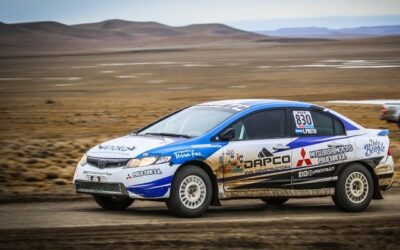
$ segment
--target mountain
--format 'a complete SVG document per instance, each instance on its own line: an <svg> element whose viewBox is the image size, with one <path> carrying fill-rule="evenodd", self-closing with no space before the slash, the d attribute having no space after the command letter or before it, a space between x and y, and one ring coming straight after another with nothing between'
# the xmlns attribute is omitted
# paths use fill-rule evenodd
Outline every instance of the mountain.
<svg viewBox="0 0 400 250"><path fill-rule="evenodd" d="M56 22L40 22L9 24L0 23L0 55L13 55L67 53L96 52L103 51L115 51L139 48L152 47L196 46L207 44L220 44L224 42L247 41L256 41L262 39L268 39L268 36L240 30L221 24L199 24L177 27L170 26L155 22L135 22L115 19L101 22L73 25L67 25Z"/></svg>
<svg viewBox="0 0 400 250"><path fill-rule="evenodd" d="M114 19L116 20L109 20L97 23L81 24L73 26L73 27L82 29L87 30L98 30L118 32L122 32L129 35L133 37L136 36L162 36L160 37L169 36L173 36L182 35L182 33L176 30L176 28L165 25L160 23L154 22L136 22Z"/></svg>
<svg viewBox="0 0 400 250"><path fill-rule="evenodd" d="M400 35L400 25L395 25L393 26L382 26L360 27L351 28L335 29L331 29L319 27L310 27L288 28L283 28L272 31L259 31L256 33L273 36L292 37L320 38L332 38L336 39L355 38L383 36Z"/></svg>

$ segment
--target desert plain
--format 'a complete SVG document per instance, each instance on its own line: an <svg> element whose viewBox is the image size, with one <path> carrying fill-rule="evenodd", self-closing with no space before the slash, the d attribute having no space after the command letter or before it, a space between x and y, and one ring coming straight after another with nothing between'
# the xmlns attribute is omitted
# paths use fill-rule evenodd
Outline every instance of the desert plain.
<svg viewBox="0 0 400 250"><path fill-rule="evenodd" d="M0 56L0 194L8 197L13 194L60 193L73 193L71 182L75 167L81 156L91 147L103 141L127 134L168 113L196 103L214 100L241 98L266 98L308 101L334 109L366 127L390 130L391 148L395 159L400 156L400 133L396 124L378 120L382 105L336 104L328 101L340 100L398 99L400 95L400 37L384 37L338 41L299 41L293 40L220 43L202 47L182 46L178 49L164 48L119 51L115 52L25 56Z"/></svg>

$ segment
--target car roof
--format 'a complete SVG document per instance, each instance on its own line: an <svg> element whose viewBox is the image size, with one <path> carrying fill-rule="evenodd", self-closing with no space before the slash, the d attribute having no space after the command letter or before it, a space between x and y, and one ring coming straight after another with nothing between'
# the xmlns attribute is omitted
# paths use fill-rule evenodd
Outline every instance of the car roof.
<svg viewBox="0 0 400 250"><path fill-rule="evenodd" d="M291 107L306 107L315 106L315 105L308 103L296 101L281 100L273 99L232 99L228 100L224 100L208 102L202 103L195 106L237 106L235 105L243 106L243 109L257 106L270 107L277 107L281 106L286 107L290 106Z"/></svg>

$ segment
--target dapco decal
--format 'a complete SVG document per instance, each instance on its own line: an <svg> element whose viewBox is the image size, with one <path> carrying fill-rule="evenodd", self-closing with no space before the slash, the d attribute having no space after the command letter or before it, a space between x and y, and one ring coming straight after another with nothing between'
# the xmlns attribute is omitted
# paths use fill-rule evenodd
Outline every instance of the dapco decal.
<svg viewBox="0 0 400 250"><path fill-rule="evenodd" d="M264 167L268 165L282 165L289 166L290 162L290 156L288 155L281 155L275 156L269 151L265 148L263 148L258 154L258 159L244 161L244 167L247 168Z"/></svg>
<svg viewBox="0 0 400 250"><path fill-rule="evenodd" d="M378 155L384 152L385 150L385 148L384 143L377 140L370 139L368 144L367 144L364 146L365 154L367 157L373 154L378 154Z"/></svg>

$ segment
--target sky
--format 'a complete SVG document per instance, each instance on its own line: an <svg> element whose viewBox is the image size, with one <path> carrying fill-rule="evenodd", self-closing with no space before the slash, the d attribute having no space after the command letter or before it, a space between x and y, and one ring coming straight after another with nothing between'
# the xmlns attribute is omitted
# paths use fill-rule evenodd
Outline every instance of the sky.
<svg viewBox="0 0 400 250"><path fill-rule="evenodd" d="M360 26L389 25L400 24L400 0L0 0L0 22L11 23L38 21L55 21L70 24L96 22L111 19L122 19L134 21L154 21L174 26L181 26L196 23L222 23L248 30L270 30L285 27L300 27L315 26L331 28L340 28Z"/></svg>

